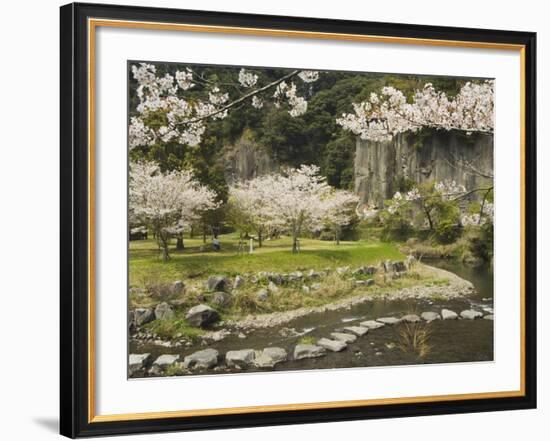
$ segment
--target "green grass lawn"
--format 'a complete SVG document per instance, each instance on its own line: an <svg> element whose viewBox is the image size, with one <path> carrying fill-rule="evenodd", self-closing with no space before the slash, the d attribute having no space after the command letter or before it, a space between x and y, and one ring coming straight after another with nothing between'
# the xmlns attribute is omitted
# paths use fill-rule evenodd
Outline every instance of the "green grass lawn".
<svg viewBox="0 0 550 441"><path fill-rule="evenodd" d="M348 242L343 241L338 245L332 242L309 239L301 239L301 251L295 254L291 253L291 238L285 237L270 241L264 241L262 248L256 247L253 254L238 254L238 238L234 233L219 236L221 243L221 251L213 251L210 243L203 244L202 238L185 238L185 251L175 251L175 241L170 250L171 259L167 263L162 262L155 240L131 241L129 253L129 277L131 286L143 286L161 283L168 283L178 279L205 278L212 274L232 275L265 271L285 273L298 270L313 269L320 270L328 267L369 265L387 259L400 259L404 257L392 243L360 241ZM205 250L200 250L203 245Z"/></svg>

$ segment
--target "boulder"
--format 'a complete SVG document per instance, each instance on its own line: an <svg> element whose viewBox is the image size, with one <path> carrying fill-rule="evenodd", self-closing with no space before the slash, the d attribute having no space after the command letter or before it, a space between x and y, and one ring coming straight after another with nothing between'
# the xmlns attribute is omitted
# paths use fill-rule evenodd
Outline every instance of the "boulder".
<svg viewBox="0 0 550 441"><path fill-rule="evenodd" d="M334 332L329 335L333 338L332 339L344 342L345 343L352 343L356 341L358 337L350 333L346 333Z"/></svg>
<svg viewBox="0 0 550 441"><path fill-rule="evenodd" d="M263 301L267 301L269 297L269 293L267 289L263 288L257 292L256 297L257 300L263 302Z"/></svg>
<svg viewBox="0 0 550 441"><path fill-rule="evenodd" d="M294 350L294 359L296 360L321 357L325 355L327 351L323 347L315 345L309 344L297 344Z"/></svg>
<svg viewBox="0 0 550 441"><path fill-rule="evenodd" d="M382 318L378 318L375 320L386 325L394 325L400 323L401 320L397 318L393 317L380 317Z"/></svg>
<svg viewBox="0 0 550 441"><path fill-rule="evenodd" d="M134 321L136 325L137 326L141 326L150 322L154 320L155 319L155 315L152 309L148 308L138 308L134 310Z"/></svg>
<svg viewBox="0 0 550 441"><path fill-rule="evenodd" d="M217 342L221 341L231 334L230 331L226 330L227 329L224 329L214 332L210 335L210 339L215 342Z"/></svg>
<svg viewBox="0 0 550 441"><path fill-rule="evenodd" d="M367 288L369 286L373 286L375 283L374 279L368 279L365 281L366 283Z"/></svg>
<svg viewBox="0 0 550 441"><path fill-rule="evenodd" d="M281 285L284 281L284 279L281 274L275 273L269 273L267 277L267 278L270 282L271 283L278 285Z"/></svg>
<svg viewBox="0 0 550 441"><path fill-rule="evenodd" d="M222 291L218 291L218 292L213 293L211 300L212 303L217 306L224 308L230 306L232 302L232 295L228 293Z"/></svg>
<svg viewBox="0 0 550 441"><path fill-rule="evenodd" d="M158 320L166 320L170 319L174 317L174 311L172 307L168 303L164 302L162 302L156 306L154 314L155 314L155 318Z"/></svg>
<svg viewBox="0 0 550 441"><path fill-rule="evenodd" d="M301 289L304 294L309 294L311 290L309 286L305 285L303 285Z"/></svg>
<svg viewBox="0 0 550 441"><path fill-rule="evenodd" d="M407 269L405 263L402 261L395 261L391 262L391 268L393 272L395 272L399 273L407 271Z"/></svg>
<svg viewBox="0 0 550 441"><path fill-rule="evenodd" d="M129 368L129 375L131 376L145 369L151 358L151 356L148 352L143 354L130 354L129 357L128 370Z"/></svg>
<svg viewBox="0 0 550 441"><path fill-rule="evenodd" d="M164 354L160 356L153 362L153 365L163 369L167 367L172 365L179 360L179 355L168 354Z"/></svg>
<svg viewBox="0 0 550 441"><path fill-rule="evenodd" d="M254 365L260 368L273 368L277 364L286 361L287 357L287 352L283 348L275 347L268 347L260 351L255 354Z"/></svg>
<svg viewBox="0 0 550 441"><path fill-rule="evenodd" d="M487 314L489 315L485 315L483 318L483 319L488 320L494 320L494 315L492 314Z"/></svg>
<svg viewBox="0 0 550 441"><path fill-rule="evenodd" d="M411 323L420 322L421 320L421 319L418 315L414 314L408 314L401 317L401 321Z"/></svg>
<svg viewBox="0 0 550 441"><path fill-rule="evenodd" d="M245 280L242 276L238 275L237 275L234 280L233 285L233 289L237 289L241 287L245 284Z"/></svg>
<svg viewBox="0 0 550 441"><path fill-rule="evenodd" d="M474 310L465 310L461 312L460 315L463 319L473 320L479 318L480 318L484 315L482 313Z"/></svg>
<svg viewBox="0 0 550 441"><path fill-rule="evenodd" d="M350 267L348 266L344 267L338 267L336 270L337 274L342 275L343 275L349 272L350 271Z"/></svg>
<svg viewBox="0 0 550 441"><path fill-rule="evenodd" d="M372 275L376 273L377 269L376 267L372 266L361 266L357 268L351 273L354 275Z"/></svg>
<svg viewBox="0 0 550 441"><path fill-rule="evenodd" d="M366 335L368 332L368 328L367 328L360 326L348 326L350 327L345 327L343 330L344 332L353 334L359 337Z"/></svg>
<svg viewBox="0 0 550 441"><path fill-rule="evenodd" d="M412 255L408 255L406 258L405 263L405 267L409 270L415 265L416 261L415 257Z"/></svg>
<svg viewBox="0 0 550 441"><path fill-rule="evenodd" d="M278 286L272 281L270 281L267 288L269 292L273 294L278 292L279 290Z"/></svg>
<svg viewBox="0 0 550 441"><path fill-rule="evenodd" d="M316 270L311 269L307 274L308 277L314 279L319 278L321 277L321 273L314 271Z"/></svg>
<svg viewBox="0 0 550 441"><path fill-rule="evenodd" d="M215 350L210 348L196 352L189 355L184 358L183 367L187 369L208 369L216 366L218 362L218 358L219 354L217 350Z"/></svg>
<svg viewBox="0 0 550 441"><path fill-rule="evenodd" d="M178 280L174 282L173 282L170 288L172 294L179 295L185 292L185 286L183 282L184 281Z"/></svg>
<svg viewBox="0 0 550 441"><path fill-rule="evenodd" d="M319 283L313 283L312 285L311 283L310 289L313 290L317 290L321 289L322 285Z"/></svg>
<svg viewBox="0 0 550 441"><path fill-rule="evenodd" d="M422 312L421 317L424 320L428 322L441 319L441 315L435 312L427 311L426 312Z"/></svg>
<svg viewBox="0 0 550 441"><path fill-rule="evenodd" d="M298 281L303 279L304 276L302 272L298 271L294 271L296 272L292 272L287 275L287 280L290 282Z"/></svg>
<svg viewBox="0 0 550 441"><path fill-rule="evenodd" d="M225 291L228 287L229 286L227 278L223 276L217 275L213 275L208 278L206 282L206 286L207 290L212 292L217 291Z"/></svg>
<svg viewBox="0 0 550 441"><path fill-rule="evenodd" d="M360 326L363 327L367 328L370 330L377 329L385 326L385 324L374 320L370 320L362 322L361 321Z"/></svg>
<svg viewBox="0 0 550 441"><path fill-rule="evenodd" d="M317 345L322 347L323 348L332 352L338 352L343 350L347 347L346 343L340 340L333 340L325 338L322 338L317 341Z"/></svg>
<svg viewBox="0 0 550 441"><path fill-rule="evenodd" d="M228 351L225 358L228 367L232 367L243 368L250 366L254 363L255 355L255 351L252 349L242 349L244 350Z"/></svg>
<svg viewBox="0 0 550 441"><path fill-rule="evenodd" d="M443 320L453 320L458 318L458 314L455 312L451 310L447 309L442 309L441 311L441 315Z"/></svg>
<svg viewBox="0 0 550 441"><path fill-rule="evenodd" d="M203 304L190 308L186 315L186 319L189 324L193 326L201 327L205 327L213 323L214 323L220 319L219 313L210 306Z"/></svg>

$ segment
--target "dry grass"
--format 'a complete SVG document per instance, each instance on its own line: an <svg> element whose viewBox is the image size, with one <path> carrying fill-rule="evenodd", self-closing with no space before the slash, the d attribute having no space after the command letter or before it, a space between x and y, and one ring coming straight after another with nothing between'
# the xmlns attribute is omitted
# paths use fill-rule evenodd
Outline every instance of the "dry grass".
<svg viewBox="0 0 550 441"><path fill-rule="evenodd" d="M417 322L415 323L405 323L400 326L398 332L399 348L404 352L417 354L421 358L427 356L433 347L429 343L432 332L428 324L423 322Z"/></svg>

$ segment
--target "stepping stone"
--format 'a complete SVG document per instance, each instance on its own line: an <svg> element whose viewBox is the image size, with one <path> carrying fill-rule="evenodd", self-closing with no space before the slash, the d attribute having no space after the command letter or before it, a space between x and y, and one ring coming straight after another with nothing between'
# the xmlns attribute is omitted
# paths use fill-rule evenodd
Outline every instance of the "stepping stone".
<svg viewBox="0 0 550 441"><path fill-rule="evenodd" d="M332 338L332 339L344 342L345 343L352 343L356 341L358 337L354 335L349 333L343 333L335 332L330 334Z"/></svg>
<svg viewBox="0 0 550 441"><path fill-rule="evenodd" d="M361 326L349 326L351 327L346 327L342 330L345 332L353 334L359 337L366 335L369 329Z"/></svg>
<svg viewBox="0 0 550 441"><path fill-rule="evenodd" d="M435 312L423 312L421 315L422 319L428 322L441 319L441 315Z"/></svg>
<svg viewBox="0 0 550 441"><path fill-rule="evenodd" d="M460 313L461 318L472 320L479 318L480 318L484 315L482 313L474 310L465 310Z"/></svg>
<svg viewBox="0 0 550 441"><path fill-rule="evenodd" d="M484 315L483 319L488 320L494 320L494 315L492 314L490 314L485 316Z"/></svg>
<svg viewBox="0 0 550 441"><path fill-rule="evenodd" d="M129 354L129 371L130 375L134 374L139 371L145 368L146 363L147 364L151 357L152 356L148 353L143 354Z"/></svg>
<svg viewBox="0 0 550 441"><path fill-rule="evenodd" d="M421 319L418 315L414 314L408 314L401 317L401 321L411 323L420 322L421 320Z"/></svg>
<svg viewBox="0 0 550 441"><path fill-rule="evenodd" d="M173 364L177 361L179 360L179 355L165 354L164 354L160 356L153 362L153 365L163 368L169 366Z"/></svg>
<svg viewBox="0 0 550 441"><path fill-rule="evenodd" d="M380 328L385 326L385 324L374 320L369 320L360 323L360 326L367 328L371 330Z"/></svg>
<svg viewBox="0 0 550 441"><path fill-rule="evenodd" d="M253 364L255 357L255 351L252 349L242 349L244 350L228 351L226 354L226 362L229 367L235 367L242 368L247 367Z"/></svg>
<svg viewBox="0 0 550 441"><path fill-rule="evenodd" d="M326 355L326 351L323 347L315 345L305 344L298 344L294 350L294 359L296 360L320 357Z"/></svg>
<svg viewBox="0 0 550 441"><path fill-rule="evenodd" d="M458 314L455 312L451 310L447 309L442 309L441 311L441 315L444 321L445 320L453 320L458 318Z"/></svg>
<svg viewBox="0 0 550 441"><path fill-rule="evenodd" d="M393 317L380 317L382 318L377 318L376 321L387 325L394 325L400 323L401 320L397 318Z"/></svg>
<svg viewBox="0 0 550 441"><path fill-rule="evenodd" d="M184 358L183 364L184 368L204 368L206 369L211 368L217 365L218 359L219 354L217 350L209 349L198 351L189 355Z"/></svg>
<svg viewBox="0 0 550 441"><path fill-rule="evenodd" d="M331 340L326 338L322 338L317 341L317 345L322 347L327 350L334 352L338 352L343 350L348 346L345 342L337 340Z"/></svg>
<svg viewBox="0 0 550 441"><path fill-rule="evenodd" d="M254 366L261 368L272 368L277 364L283 362L287 360L287 352L283 348L277 347L267 347L261 351L257 351L255 355Z"/></svg>

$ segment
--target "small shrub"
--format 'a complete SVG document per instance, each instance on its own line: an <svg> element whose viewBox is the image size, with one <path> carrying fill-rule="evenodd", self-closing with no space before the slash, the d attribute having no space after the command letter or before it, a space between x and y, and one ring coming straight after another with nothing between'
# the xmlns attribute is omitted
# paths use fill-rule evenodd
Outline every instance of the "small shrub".
<svg viewBox="0 0 550 441"><path fill-rule="evenodd" d="M398 330L399 347L403 352L414 353L422 358L428 355L433 347L429 343L431 335L431 331L428 324L421 322L416 323L405 323L401 325L399 331Z"/></svg>
<svg viewBox="0 0 550 441"><path fill-rule="evenodd" d="M155 320L145 325L146 329L147 329L160 337L166 339L173 340L177 338L186 338L196 342L203 333L201 329L190 326L183 317L176 315L174 318L165 320ZM180 335L181 333L181 337L176 337Z"/></svg>
<svg viewBox="0 0 550 441"><path fill-rule="evenodd" d="M315 345L317 340L317 339L312 336L304 336L300 338L298 342L299 344L310 345Z"/></svg>

